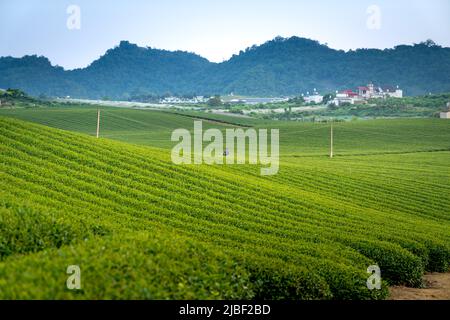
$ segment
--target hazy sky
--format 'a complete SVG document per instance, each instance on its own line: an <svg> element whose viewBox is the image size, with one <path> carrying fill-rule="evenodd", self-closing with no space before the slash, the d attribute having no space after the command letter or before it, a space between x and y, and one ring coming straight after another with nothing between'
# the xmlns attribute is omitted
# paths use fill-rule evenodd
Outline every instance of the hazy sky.
<svg viewBox="0 0 450 320"><path fill-rule="evenodd" d="M450 0L317 0L313 1L291 0L171 0L156 1L132 0L0 0L0 56L9 55L19 57L28 54L45 55L54 63L69 69L86 66L110 48L116 46L120 40L127 40L138 45L171 50L179 49L197 53L212 61L219 62L249 46L262 43L279 35L286 37L294 35L318 40L332 47L346 50L361 47L381 48L392 47L398 44L413 44L430 38L441 45L450 46ZM66 13L69 5L77 5L80 10L79 20L74 20L73 11ZM79 29L69 29L66 22L70 18L70 27L77 26L76 21L80 22Z"/></svg>

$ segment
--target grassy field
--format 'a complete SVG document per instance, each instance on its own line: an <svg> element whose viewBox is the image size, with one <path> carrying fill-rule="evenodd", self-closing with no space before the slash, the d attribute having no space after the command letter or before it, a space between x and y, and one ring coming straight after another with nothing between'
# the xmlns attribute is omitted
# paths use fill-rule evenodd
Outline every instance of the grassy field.
<svg viewBox="0 0 450 320"><path fill-rule="evenodd" d="M192 118L174 115L166 112L138 110L115 108L109 108L101 107L101 137L123 141L136 144L149 145L164 148L170 148L174 145L170 140L170 135L173 130L177 128L193 128ZM0 114L38 123L49 126L66 130L79 132L95 136L96 132L97 118L97 108L90 106L80 106L78 107L44 108L25 109L21 108L0 110ZM205 130L212 126L205 122Z"/></svg>
<svg viewBox="0 0 450 320"><path fill-rule="evenodd" d="M101 298L172 299L381 299L388 296L387 285L399 284L419 287L424 271L448 272L450 260L450 122L436 119L358 121L335 124L337 157L327 158L329 125L278 121L246 123L255 127L280 128L281 163L278 176L261 177L257 166L174 166L170 160L170 134L174 128L193 128L193 118L161 112L106 108L102 110L102 139L95 139L96 109L91 107L65 108L10 109L0 111L0 298L63 298L72 299ZM82 271L82 291L70 291L65 287L67 265L79 265ZM367 266L379 264L384 284L381 290L367 290ZM232 125L205 121L205 126L223 129Z"/></svg>
<svg viewBox="0 0 450 320"><path fill-rule="evenodd" d="M322 123L276 121L241 118L190 111L176 114L167 112L146 110L137 110L117 108L101 108L101 137L141 145L163 148L172 148L175 144L169 140L173 130L179 128L193 129L194 117L204 118L203 124L204 130L211 128L225 129L237 126L247 126L257 128L275 128L280 130L280 143L281 157L296 156L317 156L329 154L329 140L330 124ZM342 122L334 123L334 148L337 155L378 154L429 151L450 151L450 125L448 121L430 118L428 119L398 119ZM90 106L77 107L13 109L6 109L0 110L0 115L12 117L45 125L56 128L88 134L92 136L96 135L97 108Z"/></svg>

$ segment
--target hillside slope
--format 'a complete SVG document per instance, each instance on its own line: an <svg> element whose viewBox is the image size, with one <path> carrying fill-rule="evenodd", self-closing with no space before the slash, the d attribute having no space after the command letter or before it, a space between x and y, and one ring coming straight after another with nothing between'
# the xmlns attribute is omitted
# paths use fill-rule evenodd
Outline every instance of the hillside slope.
<svg viewBox="0 0 450 320"><path fill-rule="evenodd" d="M284 38L278 37L259 46L253 46L221 63L213 63L193 53L145 48L123 41L85 68L67 71L59 67L53 67L46 57L26 56L22 58L0 57L0 88L20 88L33 95L44 94L51 96L67 96L86 98L104 98L125 99L141 95L188 94L208 95L233 93L237 94L266 96L299 95L315 88L322 92L335 92L335 90L352 88L372 82L381 86L392 86L399 85L409 95L415 95L446 92L450 91L450 48L441 47L430 41L413 45L400 45L390 49L361 49L346 52L332 49L315 41L298 37Z"/></svg>
<svg viewBox="0 0 450 320"><path fill-rule="evenodd" d="M100 136L103 137L130 143L168 149L171 149L174 145L170 138L173 130L179 128L185 128L192 131L194 119L203 119L203 129L216 128L222 130L233 127L233 124L249 126L258 129L274 128L280 130L280 150L282 158L289 156L294 157L317 155L325 156L329 154L329 144L330 124L292 121L277 121L248 118L242 118L199 112L183 112L173 113L150 110L142 110L108 107L101 107L101 123ZM450 122L440 119L376 119L378 120L339 122L334 124L334 147L336 155L356 155L423 152L430 151L450 151ZM0 109L0 115L12 117L56 128L83 133L95 136L97 121L97 107L84 105L78 106L68 106L60 105L52 107L20 108Z"/></svg>
<svg viewBox="0 0 450 320"><path fill-rule="evenodd" d="M369 299L386 297L386 284L419 285L424 271L447 271L450 263L450 199L439 195L448 194L448 151L418 155L420 162L411 155L409 166L394 165L405 161L394 156L386 160L349 157L328 165L319 161L286 161L280 169L286 175L271 179L254 175L254 167L178 166L172 165L167 150L135 146L106 139L100 139L4 117L0 117L0 290L1 298L236 298L301 299ZM74 293L65 289L66 267L73 264L81 266L84 290ZM367 267L377 262L382 271L383 289L371 291L366 288ZM396 178L396 185L379 188L383 198L374 199L378 168ZM415 180L419 171L427 188L418 191L415 199L409 180ZM298 177L304 176L302 170L319 183L304 187ZM354 177L345 172L351 165L358 174ZM359 177L368 174L366 181Z"/></svg>

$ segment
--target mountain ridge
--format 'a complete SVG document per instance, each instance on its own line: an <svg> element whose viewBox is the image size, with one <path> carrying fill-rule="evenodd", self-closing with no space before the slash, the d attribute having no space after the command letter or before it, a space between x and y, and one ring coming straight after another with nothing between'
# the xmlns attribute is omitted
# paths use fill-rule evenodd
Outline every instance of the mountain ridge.
<svg viewBox="0 0 450 320"><path fill-rule="evenodd" d="M297 95L315 88L323 92L331 92L372 82L380 84L400 85L409 95L414 95L450 91L450 48L442 47L429 40L415 45L400 45L387 49L359 49L346 51L333 49L314 40L297 37L284 38L277 37L258 46L254 45L232 56L229 60L219 63L212 62L197 54L184 51L172 51L138 46L127 41L122 41L86 67L66 71L61 66L53 66L47 57L33 55L20 58L0 57L0 87L17 87L26 91L33 95L64 96L68 95L83 98L103 98L126 99L141 94L161 95L166 94L224 94L233 93L246 95L279 96Z"/></svg>

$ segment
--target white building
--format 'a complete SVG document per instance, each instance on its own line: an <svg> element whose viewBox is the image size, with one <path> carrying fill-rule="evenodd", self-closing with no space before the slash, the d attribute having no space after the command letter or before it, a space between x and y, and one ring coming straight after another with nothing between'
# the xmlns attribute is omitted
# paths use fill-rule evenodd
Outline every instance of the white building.
<svg viewBox="0 0 450 320"><path fill-rule="evenodd" d="M356 103L363 103L366 101L361 96L351 90L345 90L345 91L338 93L336 93L336 97L329 103L338 106L347 103L352 105Z"/></svg>
<svg viewBox="0 0 450 320"><path fill-rule="evenodd" d="M448 102L447 105L447 111L441 112L440 114L440 118L443 119L450 119L450 102Z"/></svg>
<svg viewBox="0 0 450 320"><path fill-rule="evenodd" d="M448 112L441 112L440 114L440 118L443 119L450 119L450 111L446 111Z"/></svg>
<svg viewBox="0 0 450 320"><path fill-rule="evenodd" d="M304 101L307 103L315 102L313 103L318 104L322 103L323 99L323 96L318 94L313 94L315 95L311 95L304 97Z"/></svg>
<svg viewBox="0 0 450 320"><path fill-rule="evenodd" d="M323 102L323 98L325 98L317 92L316 88L315 87L311 95L309 91L308 91L305 97L302 93L302 96L303 98L306 103L312 103L319 104Z"/></svg>
<svg viewBox="0 0 450 320"><path fill-rule="evenodd" d="M371 83L366 86L364 86L358 87L358 96L363 97L361 98L369 99L375 96L375 88L373 84Z"/></svg>
<svg viewBox="0 0 450 320"><path fill-rule="evenodd" d="M385 95L389 97L396 98L402 98L403 96L403 92L400 88L399 90L399 86L397 86L394 90L390 88L386 88L381 92Z"/></svg>

